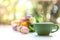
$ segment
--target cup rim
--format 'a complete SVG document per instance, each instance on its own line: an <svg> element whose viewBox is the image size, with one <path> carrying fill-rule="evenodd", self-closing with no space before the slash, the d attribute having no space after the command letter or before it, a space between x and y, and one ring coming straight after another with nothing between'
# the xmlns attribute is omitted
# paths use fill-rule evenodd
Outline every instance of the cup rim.
<svg viewBox="0 0 60 40"><path fill-rule="evenodd" d="M51 22L41 22L39 23L32 23L35 24L55 24Z"/></svg>

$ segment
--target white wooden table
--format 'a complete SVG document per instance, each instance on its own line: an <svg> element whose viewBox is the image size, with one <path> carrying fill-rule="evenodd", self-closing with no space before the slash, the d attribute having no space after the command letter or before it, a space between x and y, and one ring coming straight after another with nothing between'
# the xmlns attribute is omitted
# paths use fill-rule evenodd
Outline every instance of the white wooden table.
<svg viewBox="0 0 60 40"><path fill-rule="evenodd" d="M11 26L7 27L9 25L4 26L6 25L2 25L2 27L0 24L0 40L60 40L60 29L56 32L55 33L51 33L50 36L38 36L37 33L34 33L22 34L19 32L14 31Z"/></svg>

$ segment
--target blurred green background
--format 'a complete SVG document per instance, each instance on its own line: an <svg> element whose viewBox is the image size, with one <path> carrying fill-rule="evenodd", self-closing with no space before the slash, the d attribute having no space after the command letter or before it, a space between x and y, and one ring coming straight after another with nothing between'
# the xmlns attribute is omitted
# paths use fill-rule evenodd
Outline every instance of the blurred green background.
<svg viewBox="0 0 60 40"><path fill-rule="evenodd" d="M52 22L56 24L60 25L60 7L59 3L60 5L60 0L39 0L41 1L37 0L0 0L0 24L10 24L11 22L11 21L15 20L19 20L27 14L27 13L32 15L33 17L37 17L40 22L46 22L49 21L47 22ZM56 5L57 5L59 9L58 10L58 11L55 16L53 15L51 15L51 11L56 3Z"/></svg>

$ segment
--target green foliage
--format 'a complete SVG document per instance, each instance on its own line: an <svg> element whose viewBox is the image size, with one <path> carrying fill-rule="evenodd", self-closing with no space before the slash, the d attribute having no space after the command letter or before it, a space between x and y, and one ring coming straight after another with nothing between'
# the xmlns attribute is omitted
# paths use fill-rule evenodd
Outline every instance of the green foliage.
<svg viewBox="0 0 60 40"><path fill-rule="evenodd" d="M32 14L34 18L35 16L36 22L46 22L46 18L44 12L44 11L37 12L40 11L36 8L38 7L33 7L32 10L33 13Z"/></svg>

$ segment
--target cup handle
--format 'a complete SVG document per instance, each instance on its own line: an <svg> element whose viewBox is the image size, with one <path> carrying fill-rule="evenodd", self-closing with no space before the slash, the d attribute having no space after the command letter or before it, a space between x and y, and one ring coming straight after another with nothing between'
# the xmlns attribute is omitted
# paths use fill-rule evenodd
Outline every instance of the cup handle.
<svg viewBox="0 0 60 40"><path fill-rule="evenodd" d="M51 32L52 33L56 32L57 30L58 32L59 26L55 24L53 25L57 27L56 30Z"/></svg>

